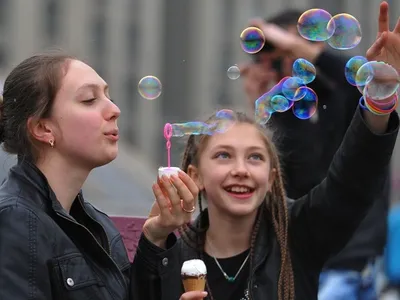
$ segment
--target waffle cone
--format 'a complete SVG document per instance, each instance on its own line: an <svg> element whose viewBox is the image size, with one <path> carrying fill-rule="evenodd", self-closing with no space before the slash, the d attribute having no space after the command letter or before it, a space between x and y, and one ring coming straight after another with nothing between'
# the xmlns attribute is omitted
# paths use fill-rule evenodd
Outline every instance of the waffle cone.
<svg viewBox="0 0 400 300"><path fill-rule="evenodd" d="M184 288L186 292L195 291L204 291L205 287L206 280L205 276L200 276L202 277L194 277L184 278L183 281Z"/></svg>

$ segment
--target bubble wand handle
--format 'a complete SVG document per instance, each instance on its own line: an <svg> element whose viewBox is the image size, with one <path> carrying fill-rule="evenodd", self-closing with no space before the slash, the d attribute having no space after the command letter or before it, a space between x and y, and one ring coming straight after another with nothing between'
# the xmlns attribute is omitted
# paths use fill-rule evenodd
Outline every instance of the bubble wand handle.
<svg viewBox="0 0 400 300"><path fill-rule="evenodd" d="M171 139L173 133L173 129L171 124L170 123L166 123L164 127L164 136L167 141L166 144L167 152L168 168L172 167L171 166L171 156L170 151L171 147L171 143L170 139Z"/></svg>

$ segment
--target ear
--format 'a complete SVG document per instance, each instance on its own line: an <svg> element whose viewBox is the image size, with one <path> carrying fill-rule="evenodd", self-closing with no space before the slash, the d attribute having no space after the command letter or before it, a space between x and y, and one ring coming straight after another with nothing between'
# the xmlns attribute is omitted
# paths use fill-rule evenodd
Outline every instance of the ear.
<svg viewBox="0 0 400 300"><path fill-rule="evenodd" d="M30 118L29 118L27 122L27 126L28 130L35 140L48 144L50 140L54 140L54 134L49 121L45 119L35 119L32 117Z"/></svg>
<svg viewBox="0 0 400 300"><path fill-rule="evenodd" d="M195 166L190 164L188 167L187 173L190 178L195 182L200 191L204 189L203 181L199 172L199 171L198 167Z"/></svg>
<svg viewBox="0 0 400 300"><path fill-rule="evenodd" d="M268 184L268 190L266 191L271 192L272 188L273 185L276 179L277 175L277 171L274 167L273 170L272 168L269 175Z"/></svg>

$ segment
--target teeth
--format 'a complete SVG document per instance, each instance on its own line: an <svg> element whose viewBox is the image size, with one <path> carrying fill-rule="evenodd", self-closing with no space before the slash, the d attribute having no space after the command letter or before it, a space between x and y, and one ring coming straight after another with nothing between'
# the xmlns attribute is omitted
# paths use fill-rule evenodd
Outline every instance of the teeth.
<svg viewBox="0 0 400 300"><path fill-rule="evenodd" d="M238 193L246 193L250 192L250 189L246 187L240 187L234 186L229 188L228 187L228 191Z"/></svg>

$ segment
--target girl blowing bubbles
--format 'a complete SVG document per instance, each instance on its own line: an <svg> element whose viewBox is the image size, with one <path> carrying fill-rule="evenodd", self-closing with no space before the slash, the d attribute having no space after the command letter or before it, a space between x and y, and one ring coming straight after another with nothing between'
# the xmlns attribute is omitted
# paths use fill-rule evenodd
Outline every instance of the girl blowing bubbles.
<svg viewBox="0 0 400 300"><path fill-rule="evenodd" d="M243 114L236 114L236 121L227 132L210 136L189 136L181 169L188 174L197 185L200 191L198 202L200 214L195 222L181 228L181 238L176 246L169 250L169 265L176 275L165 276L160 273L161 291L160 300L178 299L183 290L180 278L180 268L185 260L196 258L203 259L207 267L207 290L209 299L281 299L317 299L318 279L322 267L327 259L339 251L346 243L385 184L388 168L398 131L399 119L391 100L398 101L396 95L384 103L392 103L390 107L382 106L373 114L363 105L357 110L341 146L333 159L326 178L307 195L295 201L290 201L285 197L277 152L268 132ZM390 63L400 70L400 54L393 49L400 48L400 24L394 32L384 32L367 53L369 60L391 57ZM198 292L185 295L181 299L200 299L207 294ZM155 188L157 202L164 204L167 200L159 188ZM381 21L379 32L387 31L387 24ZM203 210L202 199L207 200L208 208ZM381 6L381 20L385 11ZM214 116L208 122L214 122Z"/></svg>

